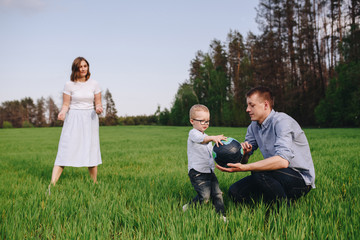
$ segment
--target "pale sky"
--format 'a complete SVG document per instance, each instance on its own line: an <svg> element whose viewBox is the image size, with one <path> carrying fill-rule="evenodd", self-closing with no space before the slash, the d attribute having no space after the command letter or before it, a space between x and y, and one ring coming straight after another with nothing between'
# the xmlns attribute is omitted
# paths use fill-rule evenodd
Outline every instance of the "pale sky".
<svg viewBox="0 0 360 240"><path fill-rule="evenodd" d="M255 34L259 33L255 19L258 0L173 0L128 0L0 0L0 103L30 97L35 101L41 97L47 98L51 96L60 108L62 101L62 92L65 82L70 79L72 61L79 56L85 57L90 63L91 78L98 81L104 93L107 87L112 94L119 116L142 115L154 114L159 104L161 109L170 108L179 85L189 78L190 63L194 58L197 51L208 52L210 43L214 38L224 42L230 30L238 30L245 38L250 30Z"/></svg>

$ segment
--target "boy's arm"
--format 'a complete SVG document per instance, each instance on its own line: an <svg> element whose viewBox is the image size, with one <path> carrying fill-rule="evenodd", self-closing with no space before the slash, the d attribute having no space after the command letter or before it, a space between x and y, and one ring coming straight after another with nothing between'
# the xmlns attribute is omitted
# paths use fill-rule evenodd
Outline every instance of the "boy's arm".
<svg viewBox="0 0 360 240"><path fill-rule="evenodd" d="M223 135L218 135L216 136L206 136L203 141L202 144L204 144L208 143L212 141L215 142L216 146L219 146L219 142L222 146L224 144L220 141L222 140L226 140L228 138Z"/></svg>

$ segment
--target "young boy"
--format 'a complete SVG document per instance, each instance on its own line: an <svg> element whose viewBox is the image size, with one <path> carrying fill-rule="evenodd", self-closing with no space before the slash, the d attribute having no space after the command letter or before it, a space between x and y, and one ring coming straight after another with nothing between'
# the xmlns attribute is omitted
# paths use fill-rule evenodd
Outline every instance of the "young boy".
<svg viewBox="0 0 360 240"><path fill-rule="evenodd" d="M212 198L213 203L218 213L222 214L223 220L226 221L224 204L222 195L217 178L214 172L215 165L212 156L212 146L211 142L213 142L217 145L222 144L221 140L227 140L223 135L209 136L203 132L209 127L210 115L209 110L205 105L197 104L190 108L190 122L193 126L193 130L190 130L187 144L188 166L188 173L191 182L198 195L191 201L183 206L183 211L187 210L190 204L194 204L199 203L199 204L206 203Z"/></svg>

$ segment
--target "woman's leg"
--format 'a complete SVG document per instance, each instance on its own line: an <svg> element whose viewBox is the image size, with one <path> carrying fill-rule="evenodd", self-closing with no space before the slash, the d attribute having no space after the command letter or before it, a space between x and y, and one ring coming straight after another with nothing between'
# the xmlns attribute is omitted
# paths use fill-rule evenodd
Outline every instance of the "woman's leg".
<svg viewBox="0 0 360 240"><path fill-rule="evenodd" d="M97 166L93 166L95 167L88 167L90 175L94 182L95 183L97 183Z"/></svg>
<svg viewBox="0 0 360 240"><path fill-rule="evenodd" d="M51 183L54 187L56 183L60 177L62 173L64 168L63 166L59 166L55 165L52 172Z"/></svg>

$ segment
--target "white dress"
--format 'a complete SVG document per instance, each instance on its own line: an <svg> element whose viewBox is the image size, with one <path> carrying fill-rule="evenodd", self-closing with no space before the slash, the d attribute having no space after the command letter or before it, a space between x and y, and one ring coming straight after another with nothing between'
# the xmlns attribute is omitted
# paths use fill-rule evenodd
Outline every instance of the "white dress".
<svg viewBox="0 0 360 240"><path fill-rule="evenodd" d="M99 131L99 119L94 109L94 95L101 92L101 89L96 81L90 79L85 82L73 82L69 81L65 85L63 93L70 95L71 97L70 109L67 114L64 123L59 143L57 156L54 165L61 166L84 167L91 167L96 166L102 163L100 150Z"/></svg>

